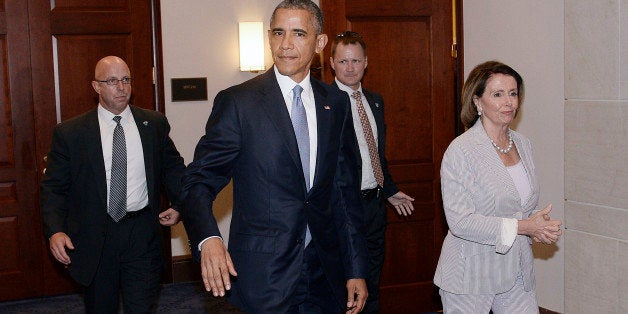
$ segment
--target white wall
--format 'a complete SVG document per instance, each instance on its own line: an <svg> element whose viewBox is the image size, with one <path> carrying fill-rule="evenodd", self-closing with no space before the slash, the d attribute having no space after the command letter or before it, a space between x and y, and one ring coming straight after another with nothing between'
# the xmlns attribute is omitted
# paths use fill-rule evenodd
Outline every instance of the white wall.
<svg viewBox="0 0 628 314"><path fill-rule="evenodd" d="M539 206L553 203L552 217L564 220L564 28L564 1L530 0L466 0L463 8L465 77L476 64L489 60L498 60L511 66L522 75L526 86L525 100L517 119L515 128L531 139L534 151L536 167L540 182L541 190ZM549 246L534 244L538 300L541 307L560 312L564 312L564 259L563 238L555 245Z"/></svg>
<svg viewBox="0 0 628 314"><path fill-rule="evenodd" d="M628 313L628 197L628 130L626 122L628 116L628 0L591 1L587 0L570 0L565 2L565 219L566 226L565 241L565 313Z"/></svg>
<svg viewBox="0 0 628 314"><path fill-rule="evenodd" d="M249 79L257 74L239 71L238 38L238 22L251 21L263 21L267 30L272 9L281 1L275 0L232 0L228 1L208 0L161 0L161 10L165 91L165 110L172 127L171 136L186 163L192 162L194 149L199 139L204 133L205 124L212 108L213 99L218 91ZM207 77L208 101L171 102L171 90L170 79L175 78L192 78L195 77ZM219 222L224 238L228 242L228 226L232 205L230 186L218 197L215 207L221 218ZM186 235L181 223L173 228L172 245L172 256L189 254ZM267 49L266 50L266 65L273 64Z"/></svg>

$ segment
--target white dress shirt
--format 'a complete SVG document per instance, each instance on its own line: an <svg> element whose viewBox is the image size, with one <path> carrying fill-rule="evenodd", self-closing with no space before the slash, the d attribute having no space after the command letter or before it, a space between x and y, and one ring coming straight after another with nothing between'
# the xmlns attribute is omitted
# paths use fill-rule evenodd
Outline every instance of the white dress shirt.
<svg viewBox="0 0 628 314"><path fill-rule="evenodd" d="M144 158L141 139L130 108L127 106L124 111L119 114L121 117L120 123L124 129L125 139L127 150L127 211L132 212L142 209L148 205L148 196ZM111 174L113 133L117 124L113 119L116 115L107 110L100 103L97 107L104 163L106 172L107 202L109 199Z"/></svg>
<svg viewBox="0 0 628 314"><path fill-rule="evenodd" d="M363 190L375 188L378 186L374 173L368 148L357 106L357 100L350 96L355 92L352 88L345 85L336 78L334 79L340 90L348 93L351 103L352 116L353 120L353 124L357 139L362 162L361 169L361 189ZM372 130L376 145L378 142L378 136L377 127L373 113L361 87L361 82L357 91L360 91L363 105L369 121Z"/></svg>

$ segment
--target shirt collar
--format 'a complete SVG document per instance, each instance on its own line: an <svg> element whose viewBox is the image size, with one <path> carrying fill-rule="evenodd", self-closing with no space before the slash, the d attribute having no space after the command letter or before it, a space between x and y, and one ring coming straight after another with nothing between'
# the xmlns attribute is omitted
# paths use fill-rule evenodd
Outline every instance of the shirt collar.
<svg viewBox="0 0 628 314"><path fill-rule="evenodd" d="M310 79L310 74L309 70L305 78L300 82L293 81L290 77L280 74L276 66L273 66L276 78L281 90L283 96L288 95L297 84L303 88L303 93L311 93L312 89Z"/></svg>
<svg viewBox="0 0 628 314"><path fill-rule="evenodd" d="M346 92L350 95L351 95L357 90L354 90L350 87L344 84L337 79L337 77L336 76L335 81L339 89ZM357 91L361 91L359 92L363 95L364 94L362 90L361 83L360 81Z"/></svg>
<svg viewBox="0 0 628 314"><path fill-rule="evenodd" d="M131 120L132 112L131 114L130 106L126 106L126 107L120 114L116 115L106 109L99 103L98 107L97 108L98 116L104 121L115 124L115 120L114 122L113 119L115 116L121 116L122 118L121 123L130 122Z"/></svg>

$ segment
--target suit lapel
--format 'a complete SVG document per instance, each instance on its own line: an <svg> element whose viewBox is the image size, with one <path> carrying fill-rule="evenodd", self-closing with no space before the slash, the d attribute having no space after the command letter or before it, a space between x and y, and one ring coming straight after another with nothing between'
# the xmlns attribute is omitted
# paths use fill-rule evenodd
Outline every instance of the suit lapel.
<svg viewBox="0 0 628 314"><path fill-rule="evenodd" d="M370 91L363 89L365 96L367 99L370 108L375 120L377 129L377 133L378 139L377 138L378 146L378 152L380 156L380 159L384 158L384 153L381 149L384 145L385 138L384 131L384 123L383 104L376 102L374 95Z"/></svg>
<svg viewBox="0 0 628 314"><path fill-rule="evenodd" d="M356 159L358 171L358 178L362 178L362 160L360 151L359 146L356 138L356 144L353 149L357 157L358 155L357 161ZM352 110L353 105L351 102L351 96L347 93L339 88L337 84L335 78L330 85L336 88L343 93L347 94L349 101L349 106L350 106L349 110L353 116L353 108ZM351 120L351 126L354 127L354 131L355 131L355 127L353 123L353 120ZM367 96L368 103L372 102L370 101Z"/></svg>
<svg viewBox="0 0 628 314"><path fill-rule="evenodd" d="M275 76L274 70L271 69L261 76L259 82L260 104L264 109L263 111L273 123L278 131L278 135L285 143L291 157L295 165L302 174L303 171L298 149L298 145L289 113L288 113L286 104ZM305 189L305 181L303 181L303 186Z"/></svg>
<svg viewBox="0 0 628 314"><path fill-rule="evenodd" d="M332 141L329 139L332 135L330 125L331 124L332 110L337 108L332 108L328 101L326 92L319 82L311 78L310 80L314 95L316 112L317 126L317 147L316 168L312 187L316 187L319 179L320 179L321 167L325 167L324 157L329 145Z"/></svg>
<svg viewBox="0 0 628 314"><path fill-rule="evenodd" d="M152 200L154 191L151 188L155 179L154 176L154 171L151 171L154 163L154 152L155 134L153 121L149 120L142 110L133 106L130 107L139 133L142 145L148 193L149 200Z"/></svg>
<svg viewBox="0 0 628 314"><path fill-rule="evenodd" d="M517 204L521 204L521 200L513 180L498 154L493 147L487 134L482 125L480 119L473 125L474 132L478 132L480 136L475 136L477 142L486 157L486 162L490 164L490 169L495 169L494 173L487 173L486 175L494 176L497 181L500 182L500 186L504 186L508 192L509 195L517 200Z"/></svg>
<svg viewBox="0 0 628 314"><path fill-rule="evenodd" d="M95 176L94 181L97 186L98 193L105 208L106 208L108 203L107 198L106 173L103 156L103 151L98 117L97 110L93 110L86 115L84 126L83 126L85 130L83 140L84 140L83 147L85 147L87 151L89 163L93 170Z"/></svg>

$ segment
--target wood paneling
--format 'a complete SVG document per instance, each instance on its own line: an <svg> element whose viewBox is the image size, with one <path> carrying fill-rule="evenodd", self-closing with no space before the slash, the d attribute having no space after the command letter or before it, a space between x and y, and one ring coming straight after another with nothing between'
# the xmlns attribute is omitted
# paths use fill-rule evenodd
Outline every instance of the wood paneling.
<svg viewBox="0 0 628 314"><path fill-rule="evenodd" d="M0 272L5 274L10 273L21 273L19 265L20 264L19 247L19 236L18 219L14 215L13 217L6 217L0 218L0 249L4 257L0 261Z"/></svg>
<svg viewBox="0 0 628 314"><path fill-rule="evenodd" d="M7 50L6 35L0 35L0 126L4 126L0 132L0 147L4 148L0 150L0 167L9 167L14 164L14 160L12 132L8 131L12 129L11 108L9 93L8 70L6 61L7 59Z"/></svg>
<svg viewBox="0 0 628 314"><path fill-rule="evenodd" d="M87 11L123 11L128 10L130 0L110 0L106 1L98 0L54 0L54 9L72 10Z"/></svg>
<svg viewBox="0 0 628 314"><path fill-rule="evenodd" d="M38 183L35 162L33 108L29 43L29 39L24 30L28 30L28 6L26 1L1 1L0 6L0 150L0 214L0 248L3 261L0 265L0 301L40 293L42 288L41 249L40 239L41 235L41 227L37 202Z"/></svg>
<svg viewBox="0 0 628 314"><path fill-rule="evenodd" d="M104 56L111 55L121 56L125 61L127 56L132 56L132 37L128 34L104 34L100 35L55 35L58 58L57 59L59 96L61 105L60 110L62 121L80 114L94 108L98 103L98 96L92 89L91 82L94 78L94 66L98 60ZM128 64L132 68L132 58ZM85 70L76 72L77 68Z"/></svg>

